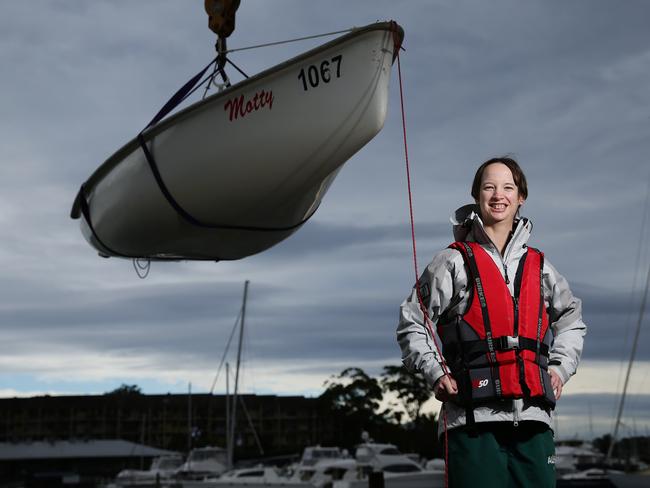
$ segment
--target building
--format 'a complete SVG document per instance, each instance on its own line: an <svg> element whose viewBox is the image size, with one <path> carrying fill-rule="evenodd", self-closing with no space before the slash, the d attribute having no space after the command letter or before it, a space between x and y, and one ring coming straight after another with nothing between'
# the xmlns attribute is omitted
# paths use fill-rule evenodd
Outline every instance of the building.
<svg viewBox="0 0 650 488"><path fill-rule="evenodd" d="M232 404L228 408L225 395L191 394L145 395L126 387L103 395L71 396L43 396L27 398L0 398L0 442L10 443L44 441L120 439L162 449L185 452L196 446L226 446L226 423L227 411L233 412ZM240 395L236 414L235 457L241 459L300 453L305 446L325 442L333 438L333 425L329 414L318 399L298 396L254 395Z"/></svg>
<svg viewBox="0 0 650 488"><path fill-rule="evenodd" d="M45 486L49 487L61 485L78 486L94 486L97 480L113 478L117 472L126 467L145 469L149 467L153 458L174 453L170 451L154 448L122 440L76 440L68 441L0 442L0 485L6 482L21 481L30 486Z"/></svg>

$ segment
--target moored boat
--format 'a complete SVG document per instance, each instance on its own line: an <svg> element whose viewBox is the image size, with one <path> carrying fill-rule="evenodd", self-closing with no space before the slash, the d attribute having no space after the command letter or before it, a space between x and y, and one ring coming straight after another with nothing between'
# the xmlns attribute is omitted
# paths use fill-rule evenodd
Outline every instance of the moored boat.
<svg viewBox="0 0 650 488"><path fill-rule="evenodd" d="M116 488L153 488L170 481L183 463L182 455L178 454L176 455L168 455L155 458L148 470L137 470L129 469L123 470L117 475L113 485Z"/></svg>

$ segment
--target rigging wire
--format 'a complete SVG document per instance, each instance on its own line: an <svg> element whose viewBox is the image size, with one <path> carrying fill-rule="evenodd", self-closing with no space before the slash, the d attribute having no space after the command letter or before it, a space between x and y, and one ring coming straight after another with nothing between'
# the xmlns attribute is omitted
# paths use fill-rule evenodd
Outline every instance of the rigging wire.
<svg viewBox="0 0 650 488"><path fill-rule="evenodd" d="M624 408L626 392L629 382L631 371L637 348L640 331L644 316L650 283L650 265L648 268L644 294L643 295L633 344L628 366L624 385L618 412L617 420L607 455L607 458L610 458L616 441L619 427L621 423L620 419L622 415Z"/></svg>
<svg viewBox="0 0 650 488"><path fill-rule="evenodd" d="M249 391L255 392L255 382L254 371L251 366L252 348L252 341L250 331L250 318L249 316L244 332L242 347L242 362L240 382L242 385L247 384Z"/></svg>
<svg viewBox="0 0 650 488"><path fill-rule="evenodd" d="M350 28L344 30L296 38L280 41L266 43L239 48L231 49L225 49L221 54L225 56L226 54L272 46L313 39L331 36L344 33L351 32L355 28ZM214 82L214 78L220 71L216 63L213 72L197 86L197 88L203 85L207 81L209 80L205 88L202 99L206 98L208 91ZM250 77L230 59L226 56L224 60L235 68L240 74L246 78ZM188 96L196 90L192 90L187 96ZM225 86L230 86L227 82Z"/></svg>
<svg viewBox="0 0 650 488"><path fill-rule="evenodd" d="M202 99L205 99L210 88L213 83L217 85L214 81L215 76L219 73L217 64L215 63L212 73L209 75L208 80L209 80L205 87L205 89L203 94Z"/></svg>
<svg viewBox="0 0 650 488"><path fill-rule="evenodd" d="M239 396L240 402L252 432L259 451L260 455L264 456L264 450L262 446L261 441L255 428L251 417L244 402L243 395Z"/></svg>
<svg viewBox="0 0 650 488"><path fill-rule="evenodd" d="M353 31L356 28L350 28L348 29L315 35L296 38L280 41L272 42L261 44L226 50L225 54L242 51L255 49L265 47L281 45L283 44L301 41L330 36Z"/></svg>
<svg viewBox="0 0 650 488"><path fill-rule="evenodd" d="M216 374L211 386L210 391L210 395L212 395L218 379L228 351L235 332L240 321L242 313L243 308L240 306L239 312L232 329L225 349L223 354Z"/></svg>
<svg viewBox="0 0 650 488"><path fill-rule="evenodd" d="M642 296L636 328L629 359L626 375L615 424L608 451L606 455L606 459L610 459L616 442L619 429L621 423L621 419L624 409L626 395L632 368L635 357L642 323L644 318L647 300L650 287L650 265L648 265L644 291ZM644 225L648 209L648 199L650 196L650 177L648 180L648 192L646 196L646 204L644 212ZM642 233L641 240L645 237Z"/></svg>
<svg viewBox="0 0 650 488"><path fill-rule="evenodd" d="M226 58L226 62L232 65L240 74L246 78L249 78L249 76L240 68L229 58Z"/></svg>
<svg viewBox="0 0 650 488"><path fill-rule="evenodd" d="M621 351L621 359L619 366L616 387L617 394L621 386L621 381L625 363L626 363L623 352L627 349L633 315L633 307L635 299L635 293L637 289L639 274L641 268L642 252L645 247L643 244L645 236L650 204L650 173L647 179L647 184L646 195L639 238L639 242L635 261L633 283L630 292L627 310L631 311L626 316L624 328L625 330L625 335ZM615 431L616 415L617 407L615 403L612 410L612 422L611 431Z"/></svg>

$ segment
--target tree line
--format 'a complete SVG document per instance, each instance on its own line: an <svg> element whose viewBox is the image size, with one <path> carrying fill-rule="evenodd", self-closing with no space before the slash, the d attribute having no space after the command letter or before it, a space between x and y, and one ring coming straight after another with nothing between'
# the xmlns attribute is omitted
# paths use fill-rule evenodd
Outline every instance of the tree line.
<svg viewBox="0 0 650 488"><path fill-rule="evenodd" d="M352 448L361 441L362 432L366 432L377 442L396 444L403 452L415 452L426 458L438 457L442 455L442 447L437 438L437 418L435 413L426 413L422 411L424 405L432 396L432 392L422 375L410 373L402 366L388 365L383 367L381 374L377 377L370 376L363 369L356 367L347 368L325 382L325 390L319 398L324 408L332 413L335 429L331 443L343 447Z"/></svg>

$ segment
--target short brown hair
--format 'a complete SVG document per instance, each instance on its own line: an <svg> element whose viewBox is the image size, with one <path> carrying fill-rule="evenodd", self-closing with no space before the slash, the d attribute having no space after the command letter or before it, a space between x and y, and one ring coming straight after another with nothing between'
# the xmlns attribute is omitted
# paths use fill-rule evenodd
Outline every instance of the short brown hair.
<svg viewBox="0 0 650 488"><path fill-rule="evenodd" d="M485 161L477 170L473 182L471 190L471 196L476 200L478 200L480 189L481 180L486 167L495 163L501 163L507 166L510 170L512 174L514 182L518 189L520 195L525 199L527 199L528 193L526 177L519 165L513 158L507 157L497 157Z"/></svg>

